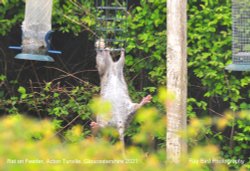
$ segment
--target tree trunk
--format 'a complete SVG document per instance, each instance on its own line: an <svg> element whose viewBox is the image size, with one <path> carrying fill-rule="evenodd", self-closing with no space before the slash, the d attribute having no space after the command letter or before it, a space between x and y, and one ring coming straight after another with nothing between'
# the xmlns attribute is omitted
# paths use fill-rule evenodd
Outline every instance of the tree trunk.
<svg viewBox="0 0 250 171"><path fill-rule="evenodd" d="M175 94L175 98L172 102L167 104L167 138L166 143L167 149L167 159L173 162L178 163L180 160L181 155L185 155L187 152L187 145L186 141L181 138L179 132L186 130L186 114L187 92L187 29L187 16L186 12L187 2L186 0L167 0L167 89Z"/></svg>

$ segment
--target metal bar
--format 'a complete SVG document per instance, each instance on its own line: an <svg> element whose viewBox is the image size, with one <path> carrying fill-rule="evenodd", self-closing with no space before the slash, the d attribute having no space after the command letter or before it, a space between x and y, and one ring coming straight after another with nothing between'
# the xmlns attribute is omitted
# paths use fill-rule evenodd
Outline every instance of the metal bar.
<svg viewBox="0 0 250 171"><path fill-rule="evenodd" d="M108 49L100 48L95 49L98 51L106 51L104 50L113 51L120 51L124 49L122 48L114 48Z"/></svg>
<svg viewBox="0 0 250 171"><path fill-rule="evenodd" d="M115 18L111 17L104 17L106 18L102 17L98 17L97 20L108 21L121 21L125 19L121 18L117 18L113 17Z"/></svg>
<svg viewBox="0 0 250 171"><path fill-rule="evenodd" d="M115 10L115 17L117 14L117 10ZM116 31L114 34L114 37L116 37Z"/></svg>
<svg viewBox="0 0 250 171"><path fill-rule="evenodd" d="M106 42L125 42L125 40L121 40L113 39L105 39Z"/></svg>
<svg viewBox="0 0 250 171"><path fill-rule="evenodd" d="M62 52L61 51L53 50L48 50L48 53L57 54L62 54ZM22 50L22 47L18 46L9 46L9 49L20 50Z"/></svg>
<svg viewBox="0 0 250 171"><path fill-rule="evenodd" d="M9 49L20 50L22 50L22 47L18 46L9 46Z"/></svg>
<svg viewBox="0 0 250 171"><path fill-rule="evenodd" d="M113 28L96 28L96 30L101 31L123 31L123 29Z"/></svg>
<svg viewBox="0 0 250 171"><path fill-rule="evenodd" d="M114 6L116 7L104 6L98 6L97 9L104 10L126 10L126 7L122 7Z"/></svg>
<svg viewBox="0 0 250 171"><path fill-rule="evenodd" d="M53 50L48 50L48 53L57 54L62 54L62 52L61 51Z"/></svg>

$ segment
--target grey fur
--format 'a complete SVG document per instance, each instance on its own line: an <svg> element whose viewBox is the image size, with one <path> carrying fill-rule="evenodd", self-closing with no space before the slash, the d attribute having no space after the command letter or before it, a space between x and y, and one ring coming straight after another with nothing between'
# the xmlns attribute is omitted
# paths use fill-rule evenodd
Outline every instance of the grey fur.
<svg viewBox="0 0 250 171"><path fill-rule="evenodd" d="M102 127L110 126L114 127L119 131L120 139L124 146L124 133L129 124L132 119L135 112L139 107L140 105L136 103L133 103L129 95L127 85L125 81L123 71L125 60L125 51L122 49L120 57L118 61L113 61L113 60L110 54L110 50L108 48L104 49L97 50L96 60L98 72L100 76L101 84L101 92L100 94L102 99L110 102L112 107L112 114L111 119L107 121L99 115L97 117L97 123Z"/></svg>

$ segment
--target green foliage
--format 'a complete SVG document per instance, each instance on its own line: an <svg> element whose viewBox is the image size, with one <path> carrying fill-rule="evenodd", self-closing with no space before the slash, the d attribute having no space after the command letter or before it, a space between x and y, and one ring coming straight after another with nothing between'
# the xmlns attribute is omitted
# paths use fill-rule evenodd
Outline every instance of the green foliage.
<svg viewBox="0 0 250 171"><path fill-rule="evenodd" d="M19 23L23 20L24 14L24 4L22 0L4 0L0 6L0 35L6 35L11 29L14 26L18 23Z"/></svg>
<svg viewBox="0 0 250 171"><path fill-rule="evenodd" d="M166 163L165 152L165 148L151 151L143 151L153 146L152 141L152 137L156 134L164 134L164 127L165 118L158 118L157 109L153 108L148 110L141 110L138 114L136 119L142 124L141 131L134 136L133 143L124 154L120 141L113 144L110 143L110 136L114 136L113 132L109 129L104 129L107 131L102 131L102 137L96 138L89 136L84 137L83 132L84 126L77 125L67 132L65 136L66 140L60 140L56 134L53 124L48 120L35 120L19 115L11 115L0 119L0 129L1 133L0 140L0 169L3 170L55 170L129 170L169 170L169 171L176 170L198 171L215 170L230 170L226 167L239 159L233 158L226 160L219 156L219 148L213 144L197 145L192 148L187 156L183 155L180 164ZM188 132L184 133L188 139L197 139L197 131L208 125L218 125L222 121L217 121L211 122L211 119L193 119L188 128ZM240 112L239 119L250 121L249 115L245 112ZM244 165L237 170L245 171L249 166L249 162L244 161ZM92 163L95 162L113 162L119 160L123 164ZM240 148L235 148L234 153L239 152ZM142 152L141 146L145 147ZM150 115L150 117L145 117L145 115ZM224 119L228 119L227 115ZM241 148L245 148L243 144Z"/></svg>
<svg viewBox="0 0 250 171"><path fill-rule="evenodd" d="M53 11L53 21L54 29L58 30L64 33L72 32L76 35L81 32L86 30L95 35L95 33L93 29L96 22L95 23L95 19L97 15L95 15L96 12L94 2L96 1L90 0L81 0L75 1L77 0L64 1L56 0L52 2L54 2Z"/></svg>
<svg viewBox="0 0 250 171"><path fill-rule="evenodd" d="M53 29L58 30L65 33L72 32L76 35L84 30L90 31L94 34L93 28L95 23L95 8L93 0L83 0L77 1L73 0L71 1L53 0L53 14L52 18L53 22ZM21 25L24 18L24 12L25 4L23 0L5 0L0 7L0 24L1 28L0 31L0 35L5 35L10 32L11 28L17 24Z"/></svg>
<svg viewBox="0 0 250 171"><path fill-rule="evenodd" d="M151 1L141 0L140 3L141 5L132 10L127 20L128 24L128 34L126 51L128 54L126 57L126 62L127 70L129 76L134 77L134 75L141 74L147 75L147 77L150 81L159 86L164 85L166 79L165 75L166 67L165 65L166 53L166 6L165 8L166 2L165 0L155 1ZM147 72L147 74L144 73Z"/></svg>
<svg viewBox="0 0 250 171"><path fill-rule="evenodd" d="M227 72L223 69L231 62L231 13L231 1L227 1L214 1L213 3L209 1L202 1L201 3L195 2L190 2L188 27L189 26L188 38L189 48L188 52L189 58L189 62L190 74L193 75L200 80L202 87L207 88L203 93L203 97L206 98L214 99L218 97L221 99L221 102L228 102L231 104L230 108L237 111L243 99L248 99L250 94L246 88L250 84L249 75L248 73L237 74L237 76L231 72ZM190 79L194 79L191 76Z"/></svg>
<svg viewBox="0 0 250 171"><path fill-rule="evenodd" d="M0 137L0 169L3 170L55 170L122 170L127 170L143 168L146 170L165 170L165 161L164 149L160 150L156 153L149 154L145 155L138 147L134 146L127 149L124 155L122 148L120 141L112 145L107 138L111 135L109 131L104 131L102 138L95 139L95 138L89 136L83 139L82 136L82 126L76 126L74 127L66 133L66 141L62 141L57 137L53 125L47 120L42 120L38 121L19 115L11 115L1 119L0 130L3 134ZM93 163L94 162L111 162L120 161L120 164ZM145 134L142 131L141 134Z"/></svg>
<svg viewBox="0 0 250 171"><path fill-rule="evenodd" d="M190 147L209 142L221 145L220 155L226 159L240 159L249 160L248 154L250 149L249 122L234 114L222 114L225 110L229 109L233 111L250 110L250 89L250 73L237 73L225 71L225 66L231 63L231 0L222 1L216 0L193 0L188 2L188 46L189 90L188 109L189 123L195 125L195 129L189 129L192 139L188 139ZM139 5L133 5L129 7L127 22L128 31L126 35L127 40L126 53L126 66L125 70L131 96L134 101L138 101L148 93L156 95L158 86L164 86L166 81L166 0L141 0ZM23 85L19 87L17 80L11 81L4 75L0 73L0 114L25 113L52 118L53 126L58 130L73 126L75 117L86 124L90 119L91 112L89 104L90 100L98 90L95 86L89 85L78 86L69 89L61 86L57 88L55 84L45 83L41 89L35 90ZM77 35L83 31L87 31L92 36L96 34L94 30L97 16L93 0L72 0L68 1L54 0L53 21L53 29L66 33L73 33ZM15 25L20 25L23 19L24 5L23 0L4 0L0 7L0 35L7 35ZM139 143L152 136L138 135L141 129L147 131L147 127L137 127L141 125L153 126L138 115L139 119L133 122L127 133L135 144ZM77 126L74 131L70 131L63 134L68 142L74 143L83 139L89 134L89 129L84 128L81 135ZM152 106L156 107L158 111L143 111L153 117L158 112L160 117L164 116L165 111L162 104L164 95L159 99L154 96ZM160 133L153 136L162 141L156 145L163 148L165 139ZM196 119L203 116L211 118L201 123ZM230 167L234 169L239 169L240 165L232 163ZM214 147L208 146L207 150L211 149L217 156L217 152ZM219 121L215 128L209 123L214 123L214 119ZM204 149L200 148L192 153L199 154ZM168 166L182 171L181 166ZM40 139L44 136L36 134L35 139ZM160 119L156 118L157 123L161 123ZM2 89L3 85L10 88ZM153 156L151 163L156 160ZM201 167L193 165L189 167Z"/></svg>
<svg viewBox="0 0 250 171"><path fill-rule="evenodd" d="M17 90L19 95L4 99L1 100L1 112L7 113L28 113L32 115L36 115L38 117L53 117L54 119L53 121L55 128L62 131L64 128L71 127L74 123L86 121L90 119L92 113L88 104L93 95L99 91L99 88L90 84L86 82L83 86L76 86L71 89L64 87L60 87L60 85L55 85L50 82L45 84L43 88L36 91L33 88L27 89L21 86L19 86ZM85 130L85 134L89 134L89 130Z"/></svg>
<svg viewBox="0 0 250 171"><path fill-rule="evenodd" d="M222 111L229 108L234 111L250 109L249 104L250 92L248 88L250 85L250 77L249 73L234 73L225 71L225 66L232 62L231 59L231 4L231 0L221 1L216 1L202 0L200 1L189 1L188 12L188 55L189 77L189 83L188 116L192 118L199 116L210 116L219 114L223 117ZM165 21L166 1L142 1L140 6L134 9L128 19L129 24L129 33L128 44L126 49L128 53L126 61L128 75L133 77L139 73L147 77L152 84L159 85L165 85L165 39L165 29L166 25ZM232 131L232 138L235 145L230 147L226 131L220 134L218 134L208 125L202 129L199 135L200 144L208 138L212 138L216 143L220 143L224 149L224 153L227 153L226 148L236 148L241 142L236 138L239 131L243 137L248 137L247 133L238 128L238 119L232 124L228 124L227 130ZM241 128L249 127L247 123L243 122ZM242 150L243 158L247 159L247 155ZM150 57L146 60L140 59L140 55L145 58ZM150 72L145 75L145 69ZM248 139L243 144L249 144ZM147 86L143 91L148 91ZM231 155L227 156L227 158L234 157ZM236 133L232 130L237 129ZM162 17L156 17L157 15ZM155 17L158 19L153 19Z"/></svg>
<svg viewBox="0 0 250 171"><path fill-rule="evenodd" d="M190 88L196 88L195 92L190 95L188 111L189 111L189 116L213 114L218 114L219 107L214 108L213 106L218 106L220 104L225 106L222 110L226 107L234 111L237 111L242 109L249 110L249 104L247 102L250 97L250 93L247 87L250 87L250 77L249 73L235 73L224 71L225 66L231 63L231 14L231 0L221 1L214 1L202 0L201 2L195 1L190 1L188 13L189 18L188 23L188 38L189 74L189 81L192 86ZM225 132L221 134L222 133L207 128L207 135L212 137L216 143L220 143L223 148L223 156L228 159L235 158L243 158L248 161L248 158L245 152L247 147L245 145L250 143L247 138L243 141L239 136L248 137L248 134L243 129L248 127L248 124L242 120L233 116L232 119L231 124L227 124L227 120L223 118L221 123L227 125L227 131L231 131L231 136ZM196 107L200 108L201 113L194 112ZM238 166L231 164L232 167L238 168ZM193 82L194 78L195 79L200 81ZM245 143L244 148L240 146ZM200 92L199 96L196 92ZM228 140L228 136L230 140L230 144Z"/></svg>

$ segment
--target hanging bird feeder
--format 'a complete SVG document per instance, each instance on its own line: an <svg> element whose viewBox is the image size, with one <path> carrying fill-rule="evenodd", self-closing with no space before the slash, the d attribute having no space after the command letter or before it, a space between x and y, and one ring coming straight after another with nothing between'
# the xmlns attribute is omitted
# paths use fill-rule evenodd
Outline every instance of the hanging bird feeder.
<svg viewBox="0 0 250 171"><path fill-rule="evenodd" d="M232 26L232 30L233 34L232 35L233 39L232 46L232 57L233 63L226 67L227 70L238 71L250 71L250 0L232 0L232 19L233 21Z"/></svg>
<svg viewBox="0 0 250 171"><path fill-rule="evenodd" d="M26 0L25 13L25 18L22 24L22 46L12 46L8 47L11 49L20 50L23 52L15 56L16 59L32 60L39 61L47 61L51 62L55 60L47 54L61 54L61 52L59 51L51 50L50 48L51 34L52 33L51 29L52 7L52 0Z"/></svg>
<svg viewBox="0 0 250 171"><path fill-rule="evenodd" d="M127 12L128 0L96 0L95 5L96 3L97 15L98 13L97 20L96 29L97 35L97 39L101 38L104 42L106 47L110 47L110 51L121 51L122 47L123 49L125 45L125 41L124 39L126 31L127 26L126 21Z"/></svg>

